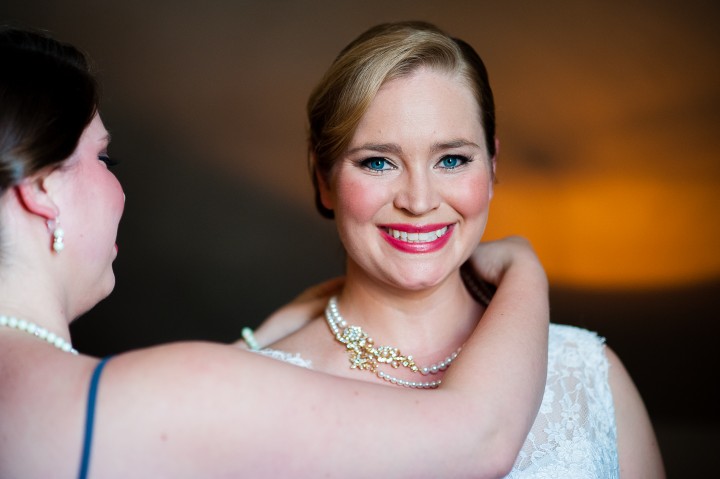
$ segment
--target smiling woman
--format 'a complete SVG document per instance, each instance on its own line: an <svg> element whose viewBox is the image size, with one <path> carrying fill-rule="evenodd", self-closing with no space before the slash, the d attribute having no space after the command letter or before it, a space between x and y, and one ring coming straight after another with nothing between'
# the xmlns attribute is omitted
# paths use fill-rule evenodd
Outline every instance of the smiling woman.
<svg viewBox="0 0 720 479"><path fill-rule="evenodd" d="M376 278L382 278L381 285L399 288L417 289L437 286L468 257L481 238L487 219L487 212L492 193L492 159L486 150L478 106L471 89L455 87L458 78L453 74L422 68L410 75L383 83L356 128L346 152L332 165L330 177L318 176L322 206L334 212L340 237L349 256L348 270L358 268ZM405 254L389 254L392 249ZM419 241L421 233L426 241Z"/></svg>
<svg viewBox="0 0 720 479"><path fill-rule="evenodd" d="M484 233L492 197L497 141L495 137L494 103L485 67L472 47L421 21L378 25L362 34L341 52L309 99L308 110L310 125L310 158L320 213L333 218L346 252L346 283L338 297L330 299L325 313L289 337L276 342L267 353L276 356L297 352L316 369L352 379L407 387L440 388L448 368L463 361L462 349L470 331L484 323L485 306L464 283L461 268ZM566 326L550 325L548 370L543 401L530 433L509 474L510 478L549 477L662 478L664 469L644 405L617 356L592 332ZM524 398L498 395L497 400L523 409ZM515 359L524 378L533 378L522 354ZM528 342L521 329L505 345ZM527 289L513 298L518 304L527 301Z"/></svg>

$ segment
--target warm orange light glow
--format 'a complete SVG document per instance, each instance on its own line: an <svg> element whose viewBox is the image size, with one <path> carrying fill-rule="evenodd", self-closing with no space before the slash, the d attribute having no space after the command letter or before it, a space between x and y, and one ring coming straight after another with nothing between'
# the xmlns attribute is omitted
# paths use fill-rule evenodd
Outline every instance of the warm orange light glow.
<svg viewBox="0 0 720 479"><path fill-rule="evenodd" d="M720 193L717 183L648 180L620 178L549 178L528 177L513 179L496 187L486 239L498 238L510 234L520 234L532 240L552 282L580 286L605 287L644 287L673 285L720 277Z"/></svg>

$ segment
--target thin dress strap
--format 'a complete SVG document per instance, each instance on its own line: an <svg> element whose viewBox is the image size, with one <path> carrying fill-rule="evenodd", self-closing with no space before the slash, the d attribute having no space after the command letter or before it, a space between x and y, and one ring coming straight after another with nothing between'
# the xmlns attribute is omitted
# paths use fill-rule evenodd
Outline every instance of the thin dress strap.
<svg viewBox="0 0 720 479"><path fill-rule="evenodd" d="M105 357L95 367L90 383L87 405L87 409L85 427L85 433L82 451L82 455L79 475L79 479L86 479L88 472L92 442L94 419L97 393L100 376L103 369L110 357Z"/></svg>

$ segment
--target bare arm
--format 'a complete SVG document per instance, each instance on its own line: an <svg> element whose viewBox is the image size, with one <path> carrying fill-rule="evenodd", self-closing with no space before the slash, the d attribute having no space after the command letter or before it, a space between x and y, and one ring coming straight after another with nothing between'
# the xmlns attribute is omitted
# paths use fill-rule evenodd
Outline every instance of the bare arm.
<svg viewBox="0 0 720 479"><path fill-rule="evenodd" d="M547 357L549 310L547 277L529 243L521 237L511 237L502 240L482 243L473 256L473 265L481 278L498 286L497 290L477 328L464 347L461 362L462 367L449 370L444 381L443 389L476 380L477 387L472 393L477 399L474 405L485 430L479 437L490 438L485 447L494 447L490 455L499 458L505 472L509 471L533 423L543 396L547 370Z"/></svg>
<svg viewBox="0 0 720 479"><path fill-rule="evenodd" d="M119 356L108 364L100 389L97 429L91 473L101 477L126 477L140 471L150 476L194 477L238 476L255 477L368 477L377 473L390 477L500 477L508 470L535 416L544 383L547 325L547 288L545 276L529 246L517 240L487 245L479 250L478 270L483 277L500 285L480 325L438 391L416 391L344 379L302 369L234 348L201 343L165 346Z"/></svg>
<svg viewBox="0 0 720 479"><path fill-rule="evenodd" d="M484 447L486 440L472 423L477 421L469 384L452 391L414 391L349 380L301 369L241 350L205 344L179 344L115 359L107 367L98 410L98 426L93 454L93 473L100 477L131 477L141 471L153 477L370 477L376 475L401 478L441 477L499 477L491 448Z"/></svg>
<svg viewBox="0 0 720 479"><path fill-rule="evenodd" d="M617 355L611 349L606 347L606 352L610 366L609 379L615 409L618 437L618 450L621 478L656 479L661 479L665 477L664 468L658 444L648 414L641 397L630 376Z"/></svg>

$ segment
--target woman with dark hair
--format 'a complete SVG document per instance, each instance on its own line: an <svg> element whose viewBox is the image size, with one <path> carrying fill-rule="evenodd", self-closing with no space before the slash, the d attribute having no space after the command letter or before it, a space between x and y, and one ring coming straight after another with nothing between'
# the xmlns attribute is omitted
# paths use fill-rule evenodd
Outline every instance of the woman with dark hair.
<svg viewBox="0 0 720 479"><path fill-rule="evenodd" d="M179 343L130 352L99 361L72 348L68 324L108 295L115 285L112 264L117 252L115 237L124 206L123 189L109 169L109 135L99 115L97 88L84 56L73 47L35 32L0 28L0 305L0 477L76 477L154 477L316 477L333 474L345 477L366 477L381 473L391 477L494 477L503 458L519 447L503 429L506 407L495 400L493 384L502 390L508 381L497 363L484 364L488 354L522 324L541 329L548 323L545 275L530 248L515 239L481 246L476 268L480 277L499 286L482 325L467 343L463 359L447 377L442 391L399 390L379 385L356 382L298 368L225 345L202 343ZM293 304L281 317L297 320L310 316L313 300ZM521 418L531 417L538 408L541 386L522 386L534 398L520 413ZM513 305L515 294L533 285L524 305ZM363 468L349 467L362 455ZM534 344L540 351L544 347L541 336ZM507 418L513 425L524 421Z"/></svg>
<svg viewBox="0 0 720 479"><path fill-rule="evenodd" d="M402 22L374 26L343 49L307 102L310 131L309 152L318 208L325 217L334 217L346 254L346 280L341 294L330 299L325 313L289 337L271 345L272 350L297 353L315 369L360 381L408 387L437 388L465 356L468 335L489 320L487 304L466 281L465 265L483 235L493 194L497 153L494 101L484 64L472 47L425 22ZM595 333L568 326L550 325L547 377L538 368L541 333L525 325L486 361L498 361L512 376L547 382L540 410L521 450L502 465L509 478L563 477L662 477L663 467L652 428L637 390L617 357ZM522 413L534 399L532 391L510 384L496 390L497 400ZM508 431L524 434L523 421L508 424ZM522 305L532 290L532 285L515 298Z"/></svg>

